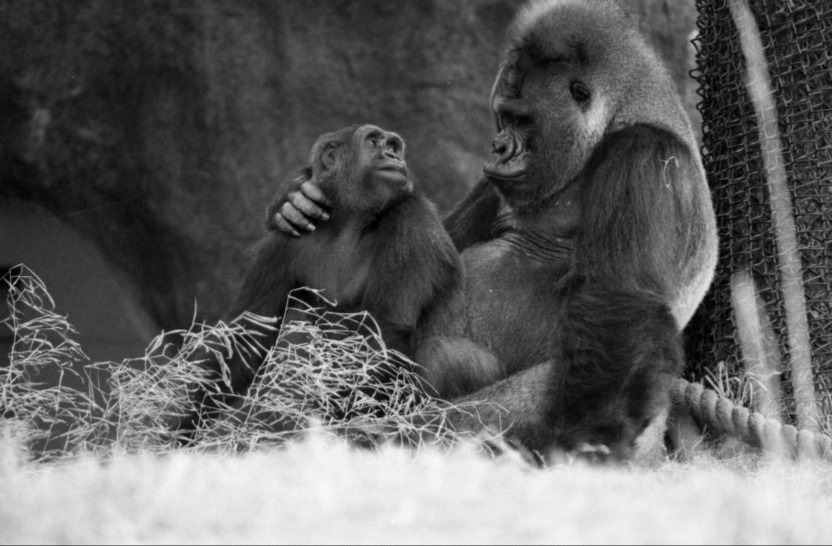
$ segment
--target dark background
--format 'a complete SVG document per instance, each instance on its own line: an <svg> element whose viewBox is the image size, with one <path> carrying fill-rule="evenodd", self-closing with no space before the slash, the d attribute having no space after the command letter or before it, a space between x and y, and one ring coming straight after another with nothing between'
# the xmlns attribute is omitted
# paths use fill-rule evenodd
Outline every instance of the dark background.
<svg viewBox="0 0 832 546"><path fill-rule="evenodd" d="M187 327L193 316L210 321L220 318L233 300L247 265L247 251L262 232L264 209L271 196L304 163L316 135L351 123L372 122L400 133L408 143L408 160L417 185L446 211L477 179L493 133L488 99L505 30L521 1L515 0L413 0L407 1L211 0L0 0L0 267L24 261L44 278L59 307L82 332L82 340L93 358L115 359L136 354L157 330ZM687 72L694 66L690 38L695 26L694 0L623 0L666 59L691 114L695 116L696 89Z"/></svg>

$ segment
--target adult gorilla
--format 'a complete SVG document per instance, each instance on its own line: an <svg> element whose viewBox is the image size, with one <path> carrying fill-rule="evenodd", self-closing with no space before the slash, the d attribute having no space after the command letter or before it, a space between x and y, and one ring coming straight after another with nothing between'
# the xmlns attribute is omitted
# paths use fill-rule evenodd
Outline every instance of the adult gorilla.
<svg viewBox="0 0 832 546"><path fill-rule="evenodd" d="M661 422L666 413L669 385L683 366L678 333L689 320L711 283L717 252L715 221L705 177L691 128L669 74L624 11L613 0L553 0L532 3L523 9L512 24L490 100L498 131L481 181L443 222L462 256L465 286L428 318L415 356L440 397L487 401L477 417L458 415L456 426L506 428L527 447L540 450L588 451L624 459L631 457L637 438L651 422ZM313 219L323 219L325 205L313 183L305 182L282 202L273 226L285 232L308 229Z"/></svg>

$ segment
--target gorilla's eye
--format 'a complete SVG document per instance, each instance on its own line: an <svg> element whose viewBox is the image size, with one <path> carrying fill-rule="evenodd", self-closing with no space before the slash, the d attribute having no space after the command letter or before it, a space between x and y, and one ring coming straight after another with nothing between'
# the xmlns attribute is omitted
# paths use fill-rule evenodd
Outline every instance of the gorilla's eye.
<svg viewBox="0 0 832 546"><path fill-rule="evenodd" d="M586 106L590 99L591 93L587 86L583 83L579 81L573 81L570 85L570 91L573 98L582 108Z"/></svg>

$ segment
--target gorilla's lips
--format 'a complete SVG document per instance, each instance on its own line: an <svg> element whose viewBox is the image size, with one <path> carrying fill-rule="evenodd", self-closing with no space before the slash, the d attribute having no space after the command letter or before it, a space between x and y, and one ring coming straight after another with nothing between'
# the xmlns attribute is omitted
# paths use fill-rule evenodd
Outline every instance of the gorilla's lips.
<svg viewBox="0 0 832 546"><path fill-rule="evenodd" d="M486 177L497 182L501 181L508 182L521 182L525 180L526 176L525 161L517 161L521 164L516 167L508 164L494 164L490 162L483 167L483 172Z"/></svg>
<svg viewBox="0 0 832 546"><path fill-rule="evenodd" d="M408 174L406 164L403 162L392 160L386 160L379 163L375 169L376 173L382 176L386 180L393 182L406 182Z"/></svg>
<svg viewBox="0 0 832 546"><path fill-rule="evenodd" d="M526 176L528 152L523 136L516 130L511 127L506 127L497 134L492 143L492 153L483 168L484 175L496 182L519 182L524 180Z"/></svg>

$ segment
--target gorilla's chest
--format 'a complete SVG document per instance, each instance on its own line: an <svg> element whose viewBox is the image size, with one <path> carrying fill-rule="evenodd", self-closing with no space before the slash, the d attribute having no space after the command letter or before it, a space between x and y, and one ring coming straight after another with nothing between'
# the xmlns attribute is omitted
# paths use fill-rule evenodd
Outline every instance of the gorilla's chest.
<svg viewBox="0 0 832 546"><path fill-rule="evenodd" d="M511 373L552 357L555 345L552 333L556 325L560 304L556 288L558 283L569 270L569 262L565 259L555 259L550 256L542 257L502 240L496 240L466 250L462 256L465 269L465 304L468 336L479 344L488 348L498 356L506 371Z"/></svg>
<svg viewBox="0 0 832 546"><path fill-rule="evenodd" d="M336 302L336 310L346 312L355 311L360 304L364 295L371 266L369 258L372 242L369 238L365 239L351 233L340 233L335 237L327 239L316 247L309 245L314 251L305 260L306 266L303 271L298 272L296 284L300 286L307 286L321 291L325 297Z"/></svg>

